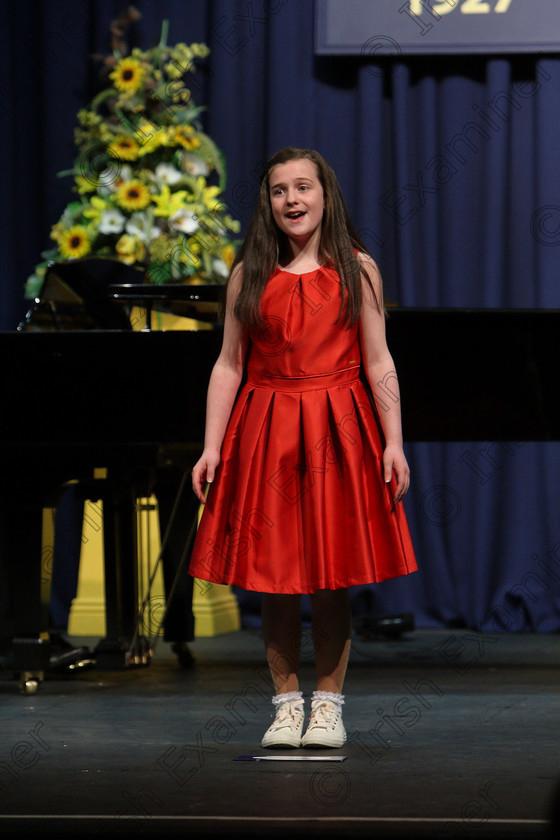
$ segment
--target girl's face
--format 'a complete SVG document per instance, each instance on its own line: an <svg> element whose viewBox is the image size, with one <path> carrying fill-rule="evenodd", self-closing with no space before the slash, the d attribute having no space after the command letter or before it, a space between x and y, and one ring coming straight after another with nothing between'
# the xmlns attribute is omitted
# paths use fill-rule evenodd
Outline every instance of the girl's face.
<svg viewBox="0 0 560 840"><path fill-rule="evenodd" d="M274 166L269 174L269 191L272 214L278 228L290 238L300 240L303 244L315 234L320 236L324 205L324 193L315 164L310 159L298 159Z"/></svg>

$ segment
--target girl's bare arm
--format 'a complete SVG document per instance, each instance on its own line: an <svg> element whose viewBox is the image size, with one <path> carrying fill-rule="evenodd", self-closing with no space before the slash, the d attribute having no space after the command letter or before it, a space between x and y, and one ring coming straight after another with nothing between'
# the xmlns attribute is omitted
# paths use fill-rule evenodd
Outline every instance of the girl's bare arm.
<svg viewBox="0 0 560 840"><path fill-rule="evenodd" d="M377 308L369 285L363 281L363 303L360 321L360 330L365 372L376 402L386 442L383 458L384 480L389 483L394 469L397 478L397 488L394 501L400 501L407 492L410 481L410 471L403 449L399 385L394 362L387 346L386 339L381 277L373 260L365 255L358 255L369 274L379 304Z"/></svg>
<svg viewBox="0 0 560 840"><path fill-rule="evenodd" d="M242 377L248 335L233 313L233 308L241 287L242 267L238 265L231 276L228 286L222 347L211 374L208 387L204 449L200 458L193 468L192 475L193 490L201 502L205 501L203 490L205 482L213 482L216 468L220 461L220 453L227 425Z"/></svg>

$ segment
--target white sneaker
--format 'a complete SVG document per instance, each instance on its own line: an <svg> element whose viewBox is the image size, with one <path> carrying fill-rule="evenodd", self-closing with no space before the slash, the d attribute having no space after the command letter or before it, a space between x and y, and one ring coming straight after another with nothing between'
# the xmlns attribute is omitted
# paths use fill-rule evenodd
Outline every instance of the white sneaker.
<svg viewBox="0 0 560 840"><path fill-rule="evenodd" d="M346 732L342 720L342 712L340 708L328 700L312 700L312 708L311 715L307 730L301 741L301 747L316 747L339 748L343 746L346 741Z"/></svg>
<svg viewBox="0 0 560 840"><path fill-rule="evenodd" d="M303 700L288 702L290 701L286 701L280 704L277 709L275 719L265 734L261 743L262 747L281 747L298 748L300 745L304 719Z"/></svg>

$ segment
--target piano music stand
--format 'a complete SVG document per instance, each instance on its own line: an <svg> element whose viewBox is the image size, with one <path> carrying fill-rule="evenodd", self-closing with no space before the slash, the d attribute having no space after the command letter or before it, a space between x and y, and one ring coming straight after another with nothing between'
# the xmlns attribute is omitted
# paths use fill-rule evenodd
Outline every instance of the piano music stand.
<svg viewBox="0 0 560 840"><path fill-rule="evenodd" d="M152 325L152 312L154 308L164 311L170 311L177 315L201 321L216 322L220 299L225 287L218 284L190 284L186 283L154 285L146 284L139 285L132 283L113 283L107 288L112 300L119 303L139 306L146 309L146 324L145 331L151 331Z"/></svg>

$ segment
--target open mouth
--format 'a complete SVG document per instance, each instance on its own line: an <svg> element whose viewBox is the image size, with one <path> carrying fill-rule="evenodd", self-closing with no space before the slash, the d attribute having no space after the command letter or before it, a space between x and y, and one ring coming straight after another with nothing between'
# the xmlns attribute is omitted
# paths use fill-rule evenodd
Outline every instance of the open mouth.
<svg viewBox="0 0 560 840"><path fill-rule="evenodd" d="M291 220L295 220L300 218L305 214L304 211L292 211L288 213L287 212L286 217Z"/></svg>

